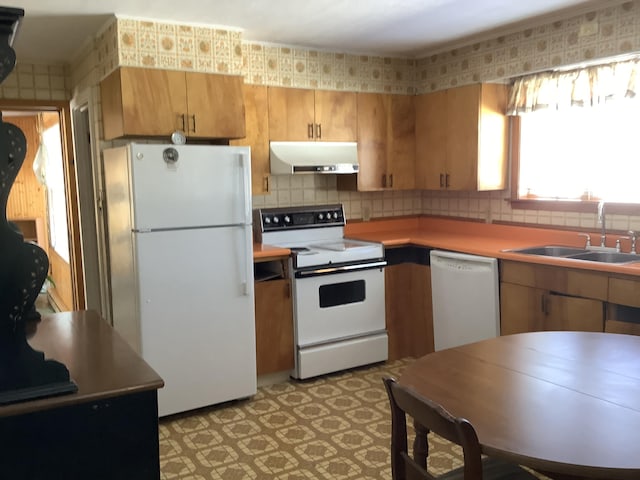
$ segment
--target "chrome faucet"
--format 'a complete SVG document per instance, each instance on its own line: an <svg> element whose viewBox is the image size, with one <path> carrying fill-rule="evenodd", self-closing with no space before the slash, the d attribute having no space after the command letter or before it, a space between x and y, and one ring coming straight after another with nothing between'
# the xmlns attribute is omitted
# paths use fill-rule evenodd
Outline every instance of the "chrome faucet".
<svg viewBox="0 0 640 480"><path fill-rule="evenodd" d="M597 209L598 219L598 223L601 223L601 241L600 246L605 247L606 234L605 213L605 201L599 201Z"/></svg>

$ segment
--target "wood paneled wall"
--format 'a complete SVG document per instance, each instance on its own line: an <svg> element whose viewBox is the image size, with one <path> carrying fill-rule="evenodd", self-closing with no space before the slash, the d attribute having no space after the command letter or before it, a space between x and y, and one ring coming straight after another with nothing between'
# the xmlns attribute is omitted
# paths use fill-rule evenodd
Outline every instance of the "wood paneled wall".
<svg viewBox="0 0 640 480"><path fill-rule="evenodd" d="M41 219L46 220L47 211L46 188L37 181L33 168L34 160L39 144L39 137L37 131L37 115L8 117L3 120L15 125L21 129L27 138L27 150L24 162L9 195L7 207L7 216L9 220L16 219ZM46 245L40 245L48 252L48 235L45 235Z"/></svg>

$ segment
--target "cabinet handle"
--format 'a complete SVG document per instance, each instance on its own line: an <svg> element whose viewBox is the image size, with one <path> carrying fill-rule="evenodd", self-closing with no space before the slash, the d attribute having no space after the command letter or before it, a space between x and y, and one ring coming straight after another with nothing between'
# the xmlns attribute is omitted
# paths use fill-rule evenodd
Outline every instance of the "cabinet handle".
<svg viewBox="0 0 640 480"><path fill-rule="evenodd" d="M196 118L195 114L191 116L193 123L192 133L196 133Z"/></svg>
<svg viewBox="0 0 640 480"><path fill-rule="evenodd" d="M449 174L445 174L445 188L449 188L450 186L449 178L450 176Z"/></svg>
<svg viewBox="0 0 640 480"><path fill-rule="evenodd" d="M383 174L382 177L382 187L385 188L386 188L387 184L386 179L386 174Z"/></svg>
<svg viewBox="0 0 640 480"><path fill-rule="evenodd" d="M322 137L322 135L321 124L316 124L316 138L321 139Z"/></svg>
<svg viewBox="0 0 640 480"><path fill-rule="evenodd" d="M185 126L185 115L183 114L177 114L178 125L179 123L180 125L179 130L185 133L186 133Z"/></svg>
<svg viewBox="0 0 640 480"><path fill-rule="evenodd" d="M290 281L287 281L285 284L285 297L287 298L291 298L291 285Z"/></svg>
<svg viewBox="0 0 640 480"><path fill-rule="evenodd" d="M548 297L547 294L543 294L541 298L541 308L542 312L544 315L548 315L549 313Z"/></svg>
<svg viewBox="0 0 640 480"><path fill-rule="evenodd" d="M269 175L265 175L264 178L264 188L265 192L268 192L269 190Z"/></svg>
<svg viewBox="0 0 640 480"><path fill-rule="evenodd" d="M390 188L393 188L393 174L390 174L389 176L390 184Z"/></svg>
<svg viewBox="0 0 640 480"><path fill-rule="evenodd" d="M444 174L440 174L440 187L443 188L444 188L445 185L444 180Z"/></svg>
<svg viewBox="0 0 640 480"><path fill-rule="evenodd" d="M314 124L310 123L308 125L308 138L311 139L313 138L313 125Z"/></svg>

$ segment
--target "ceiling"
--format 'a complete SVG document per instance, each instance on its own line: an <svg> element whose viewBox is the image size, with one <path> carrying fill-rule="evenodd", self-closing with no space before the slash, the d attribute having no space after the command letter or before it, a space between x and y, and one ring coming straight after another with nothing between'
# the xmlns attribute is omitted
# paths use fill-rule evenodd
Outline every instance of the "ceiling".
<svg viewBox="0 0 640 480"><path fill-rule="evenodd" d="M24 8L25 14L14 45L18 58L23 61L52 64L67 63L91 37L115 15L179 23L217 25L242 30L244 40L292 45L329 51L387 56L419 57L432 52L514 31L519 28L547 22L622 2L613 0L372 0L319 0L313 1L291 0L99 0L4 0L3 5Z"/></svg>

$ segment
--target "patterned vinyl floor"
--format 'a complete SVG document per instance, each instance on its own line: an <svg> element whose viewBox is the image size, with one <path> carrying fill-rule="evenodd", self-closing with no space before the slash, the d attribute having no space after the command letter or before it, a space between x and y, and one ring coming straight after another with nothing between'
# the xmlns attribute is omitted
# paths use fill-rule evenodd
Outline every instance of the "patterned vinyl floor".
<svg viewBox="0 0 640 480"><path fill-rule="evenodd" d="M291 480L325 479L338 480L390 480L390 420L388 400L381 380L384 375L398 376L411 358L330 375L306 381L292 381L261 388L252 399L234 402L160 420L161 479L166 480L180 479L199 480L204 479L227 480L262 479ZM461 449L429 434L430 450L430 470L438 474L461 465Z"/></svg>
<svg viewBox="0 0 640 480"><path fill-rule="evenodd" d="M390 428L389 405L381 380L384 375L399 376L403 368L410 360L403 360L326 376L306 381L293 381L260 388L252 399L234 402L198 411L189 415L171 417L160 421L160 446L162 479L214 479L219 480L268 479L288 480L317 479L390 479L389 454ZM457 452L442 447L441 462L444 469L459 462Z"/></svg>

